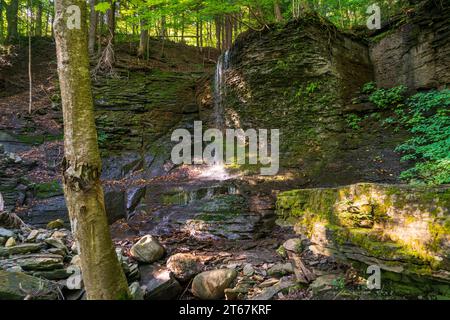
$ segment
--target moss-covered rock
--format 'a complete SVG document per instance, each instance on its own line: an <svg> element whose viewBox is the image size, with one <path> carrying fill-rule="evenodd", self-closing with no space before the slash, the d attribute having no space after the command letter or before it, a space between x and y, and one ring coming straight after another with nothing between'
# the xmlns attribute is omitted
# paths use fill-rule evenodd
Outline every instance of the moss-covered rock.
<svg viewBox="0 0 450 320"><path fill-rule="evenodd" d="M403 281L405 276L413 278L416 283L418 279L445 283L444 287L450 285L450 230L449 226L450 216L450 189L446 187L434 188L416 187L401 185L384 185L366 183L336 188L295 190L279 193L277 201L277 214L280 219L289 221L294 224L297 231L308 236L313 243L312 249L324 254L333 255L345 261L358 261L367 265L378 264L383 271L402 275L399 280Z"/></svg>

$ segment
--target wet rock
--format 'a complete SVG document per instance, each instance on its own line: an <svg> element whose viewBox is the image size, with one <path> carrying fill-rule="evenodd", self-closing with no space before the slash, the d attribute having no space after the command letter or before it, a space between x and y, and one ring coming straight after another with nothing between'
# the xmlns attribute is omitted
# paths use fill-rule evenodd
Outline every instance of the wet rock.
<svg viewBox="0 0 450 320"><path fill-rule="evenodd" d="M268 274L271 276L276 276L280 277L294 273L294 269L291 263L287 262L289 263L280 263L276 264L273 266L268 270Z"/></svg>
<svg viewBox="0 0 450 320"><path fill-rule="evenodd" d="M192 285L192 293L197 297L204 300L213 300L223 298L225 293L224 292L225 289L230 287L237 276L237 271L230 269L219 269L217 270L208 271L198 274L194 279Z"/></svg>
<svg viewBox="0 0 450 320"><path fill-rule="evenodd" d="M61 219L58 219L48 222L47 227L47 229L59 229L64 227L64 221Z"/></svg>
<svg viewBox="0 0 450 320"><path fill-rule="evenodd" d="M141 262L147 263L151 263L158 260L163 256L165 251L157 239L150 235L146 235L140 239L137 243L133 245L130 251L131 256L137 260Z"/></svg>
<svg viewBox="0 0 450 320"><path fill-rule="evenodd" d="M8 238L8 239L5 244L5 247L8 248L15 246L16 246L16 240L12 237Z"/></svg>
<svg viewBox="0 0 450 320"><path fill-rule="evenodd" d="M192 278L203 270L203 266L200 261L199 258L191 254L183 253L179 253L170 257L167 262L167 266L169 270L173 273L175 277L182 282L186 282Z"/></svg>
<svg viewBox="0 0 450 320"><path fill-rule="evenodd" d="M9 272L0 270L0 300L22 300L27 297L33 299L38 299L53 300L58 298L57 287L50 282L42 279L21 273L15 272Z"/></svg>

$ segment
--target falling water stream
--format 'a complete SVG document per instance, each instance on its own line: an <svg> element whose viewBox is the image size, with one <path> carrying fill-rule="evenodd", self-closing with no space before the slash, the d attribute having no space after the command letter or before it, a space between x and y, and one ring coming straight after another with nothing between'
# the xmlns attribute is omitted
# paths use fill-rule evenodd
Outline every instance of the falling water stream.
<svg viewBox="0 0 450 320"><path fill-rule="evenodd" d="M224 131L225 127L225 122L223 101L224 97L224 91L226 83L225 78L225 73L229 66L230 53L227 49L219 58L216 66L216 70L214 80L214 120L215 128ZM217 163L217 164L210 166L204 170L200 176L201 178L221 181L226 180L231 178L224 167L223 163Z"/></svg>

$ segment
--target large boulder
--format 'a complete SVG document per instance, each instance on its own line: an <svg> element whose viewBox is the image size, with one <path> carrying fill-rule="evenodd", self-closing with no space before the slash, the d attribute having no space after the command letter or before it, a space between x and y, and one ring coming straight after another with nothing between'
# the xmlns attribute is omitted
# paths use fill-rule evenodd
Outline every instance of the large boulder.
<svg viewBox="0 0 450 320"><path fill-rule="evenodd" d="M216 300L224 297L224 293L225 289L230 288L233 282L237 276L237 272L233 269L219 269L217 270L207 271L199 274L195 277L192 283L192 293L197 297L204 300Z"/></svg>
<svg viewBox="0 0 450 320"><path fill-rule="evenodd" d="M168 269L172 272L177 279L183 282L190 280L194 276L202 271L203 267L201 263L199 258L191 254L185 253L179 253L172 256L168 259L167 264Z"/></svg>
<svg viewBox="0 0 450 320"><path fill-rule="evenodd" d="M164 255L165 251L157 239L150 235L146 235L140 239L137 243L133 245L130 251L131 256L137 260L144 263L151 263L160 259Z"/></svg>

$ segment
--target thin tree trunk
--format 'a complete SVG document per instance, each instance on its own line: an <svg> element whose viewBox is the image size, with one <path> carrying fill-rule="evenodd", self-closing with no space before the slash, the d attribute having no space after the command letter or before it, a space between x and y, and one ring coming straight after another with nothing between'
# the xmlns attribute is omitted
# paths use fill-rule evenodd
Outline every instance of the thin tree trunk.
<svg viewBox="0 0 450 320"><path fill-rule="evenodd" d="M64 191L74 236L79 246L82 273L88 299L109 300L130 298L125 276L117 258L111 238L105 210L103 191L100 181L101 167L101 162L97 139L92 96L88 54L87 15L86 1L82 0L55 0L55 35L57 52L58 70L62 101L64 124L64 148L63 171ZM81 29L68 30L66 9L71 5L77 5L81 10Z"/></svg>
<svg viewBox="0 0 450 320"><path fill-rule="evenodd" d="M216 48L220 51L222 51L221 32L221 23L220 16L216 16L215 19L215 24L216 42Z"/></svg>
<svg viewBox="0 0 450 320"><path fill-rule="evenodd" d="M231 48L232 44L233 27L230 15L226 15L225 22L225 45L224 49L227 50L228 50Z"/></svg>
<svg viewBox="0 0 450 320"><path fill-rule="evenodd" d="M36 17L35 34L37 37L41 37L42 35L42 21L43 7L41 2L39 2L37 6Z"/></svg>
<svg viewBox="0 0 450 320"><path fill-rule="evenodd" d="M4 29L3 25L4 25L3 15L4 7L3 2L4 1L0 0L0 43L3 43L4 39Z"/></svg>
<svg viewBox="0 0 450 320"><path fill-rule="evenodd" d="M97 25L98 17L98 12L95 11L95 6L97 2L97 0L89 0L90 9L89 22L90 20L89 29L89 33L88 50L90 55L93 55L95 50L96 36Z"/></svg>
<svg viewBox="0 0 450 320"><path fill-rule="evenodd" d="M29 106L28 111L30 115L32 112L32 49L31 45L32 45L31 41L32 31L32 23L33 19L32 8L32 0L29 0L28 4L30 12L28 24L28 68L29 88Z"/></svg>
<svg viewBox="0 0 450 320"><path fill-rule="evenodd" d="M281 22L283 21L283 17L281 11L279 0L275 0L274 3L274 9L275 17L277 22Z"/></svg>
<svg viewBox="0 0 450 320"><path fill-rule="evenodd" d="M148 37L148 28L145 21L142 19L141 18L140 25L140 29L141 27L140 34L140 41L138 51L138 56L143 58L147 51Z"/></svg>
<svg viewBox="0 0 450 320"><path fill-rule="evenodd" d="M13 43L17 41L18 39L18 15L19 1L17 0L11 0L11 1L8 7L7 5L6 11L7 25L8 23L7 30L7 43Z"/></svg>

